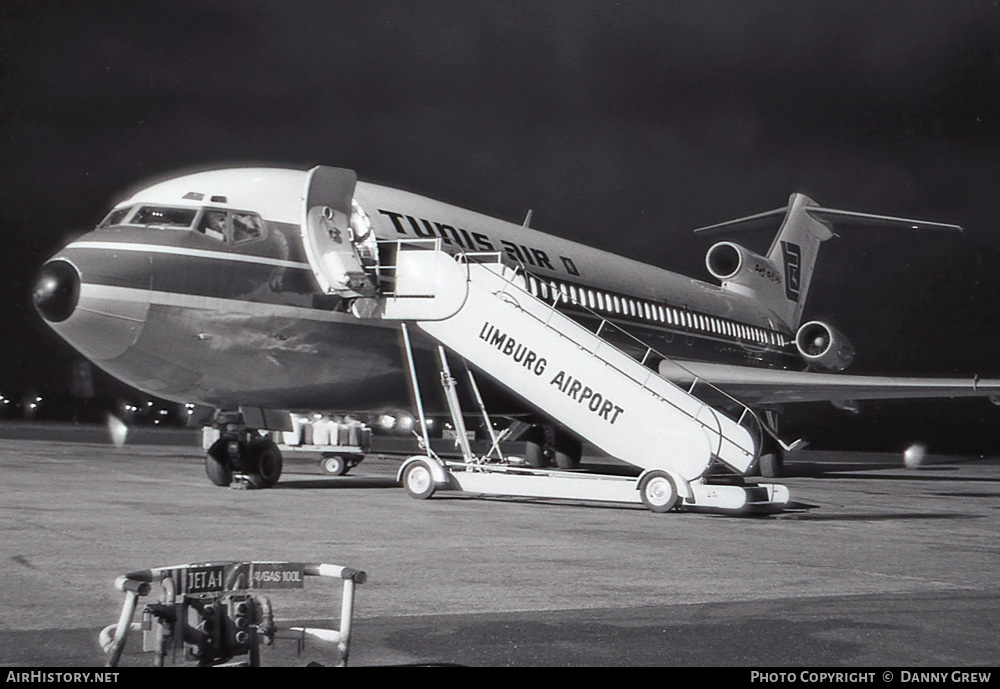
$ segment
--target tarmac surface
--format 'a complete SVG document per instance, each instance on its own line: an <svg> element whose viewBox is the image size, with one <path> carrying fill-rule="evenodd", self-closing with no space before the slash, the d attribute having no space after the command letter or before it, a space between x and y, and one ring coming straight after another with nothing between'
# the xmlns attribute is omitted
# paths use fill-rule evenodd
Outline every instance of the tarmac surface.
<svg viewBox="0 0 1000 689"><path fill-rule="evenodd" d="M935 457L920 469L904 469L901 456L800 452L787 467L793 504L779 515L740 517L686 513L654 514L642 508L494 498L440 492L427 501L412 500L394 480L400 457L375 455L343 477L325 477L315 459L286 455L283 477L273 490L236 490L211 486L205 475L198 437L190 432L144 431L120 449L107 444L100 429L48 425L0 424L0 665L30 667L103 666L97 632L118 619L123 596L111 586L117 576L131 570L192 562L248 559L326 562L363 569L370 579L357 589L351 666L442 663L478 666L736 666L756 669L827 666L867 667L992 666L1000 659L1000 542L1000 460ZM341 587L323 581L303 590L271 595L278 623L337 627ZM314 641L300 654L292 641L280 641L262 654L265 666L330 662L328 650ZM136 634L125 651L122 666L151 664Z"/></svg>

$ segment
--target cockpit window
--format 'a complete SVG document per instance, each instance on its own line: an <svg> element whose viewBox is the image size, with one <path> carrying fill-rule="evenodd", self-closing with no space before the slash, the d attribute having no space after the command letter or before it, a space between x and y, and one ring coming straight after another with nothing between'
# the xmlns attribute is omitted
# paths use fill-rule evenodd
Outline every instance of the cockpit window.
<svg viewBox="0 0 1000 689"><path fill-rule="evenodd" d="M203 215L201 221L198 226L197 230L209 237L225 242L226 240L227 212L218 210L206 210Z"/></svg>
<svg viewBox="0 0 1000 689"><path fill-rule="evenodd" d="M110 212L106 218L100 223L99 227L103 228L121 224L124 219L132 209L132 206L116 209Z"/></svg>
<svg viewBox="0 0 1000 689"><path fill-rule="evenodd" d="M217 241L236 244L262 238L266 233L266 227L261 217L256 213L245 211L233 211L217 208L192 208L157 206L127 206L112 210L100 224L100 228L122 225L141 226L163 229L193 230Z"/></svg>
<svg viewBox="0 0 1000 689"><path fill-rule="evenodd" d="M232 213L232 234L234 243L263 236L263 224L260 218L254 214L246 213Z"/></svg>
<svg viewBox="0 0 1000 689"><path fill-rule="evenodd" d="M197 225L196 230L216 240L235 244L259 238L264 236L264 224L261 218L254 213L246 212L233 212L220 209L205 208Z"/></svg>
<svg viewBox="0 0 1000 689"><path fill-rule="evenodd" d="M190 228L198 211L194 209L145 206L138 209L128 224L152 226L174 229L186 229Z"/></svg>

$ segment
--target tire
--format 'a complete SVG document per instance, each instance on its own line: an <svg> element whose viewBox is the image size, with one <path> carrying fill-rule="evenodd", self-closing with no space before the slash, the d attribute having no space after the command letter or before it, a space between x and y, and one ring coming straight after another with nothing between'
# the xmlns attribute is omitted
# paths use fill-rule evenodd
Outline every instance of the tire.
<svg viewBox="0 0 1000 689"><path fill-rule="evenodd" d="M226 460L227 455L226 442L222 440L218 440L211 446L206 454L205 461L205 465L206 473L209 479L214 485L222 487L229 486L232 481L232 473L228 467Z"/></svg>
<svg viewBox="0 0 1000 689"><path fill-rule="evenodd" d="M556 429L554 444L554 460L557 467L561 469L575 469L579 467L582 454L582 442L577 437L562 429Z"/></svg>
<svg viewBox="0 0 1000 689"><path fill-rule="evenodd" d="M278 481L282 472L283 462L280 450L273 441L266 439L253 442L246 450L252 454L252 465L254 469L248 473L248 481L256 488L269 488L274 486Z"/></svg>
<svg viewBox="0 0 1000 689"><path fill-rule="evenodd" d="M321 467L326 474L334 476L341 476L347 473L349 467L344 458L340 455L324 455L320 463Z"/></svg>
<svg viewBox="0 0 1000 689"><path fill-rule="evenodd" d="M670 475L662 471L652 471L642 478L638 487L642 504L655 513L664 513L673 509L676 505L679 497L676 485Z"/></svg>
<svg viewBox="0 0 1000 689"><path fill-rule="evenodd" d="M430 465L424 461L416 461L406 468L402 478L403 487L410 496L416 499L427 499L431 497L436 489L436 485Z"/></svg>
<svg viewBox="0 0 1000 689"><path fill-rule="evenodd" d="M550 464L550 458L546 452L545 443L545 430L540 426L532 426L525 434L524 438L525 444L525 461L528 466L534 468L547 468Z"/></svg>
<svg viewBox="0 0 1000 689"><path fill-rule="evenodd" d="M765 478L780 478L783 474L783 463L784 457L782 452L778 451L764 454L760 456L758 463L761 476Z"/></svg>

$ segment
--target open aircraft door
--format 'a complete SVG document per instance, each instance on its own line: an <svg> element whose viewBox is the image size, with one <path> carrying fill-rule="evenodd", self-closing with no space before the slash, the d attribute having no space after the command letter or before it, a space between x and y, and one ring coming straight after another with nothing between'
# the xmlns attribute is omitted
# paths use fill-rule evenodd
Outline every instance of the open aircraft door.
<svg viewBox="0 0 1000 689"><path fill-rule="evenodd" d="M357 178L355 172L347 169L318 166L310 170L306 185L302 237L309 264L320 286L325 293L346 297L373 296L377 288L378 255L375 234L369 219L363 210L353 199Z"/></svg>

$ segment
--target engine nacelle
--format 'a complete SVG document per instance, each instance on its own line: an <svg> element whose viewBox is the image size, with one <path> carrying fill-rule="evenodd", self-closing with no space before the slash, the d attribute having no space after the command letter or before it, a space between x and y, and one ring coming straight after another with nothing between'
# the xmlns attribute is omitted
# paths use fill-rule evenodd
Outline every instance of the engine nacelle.
<svg viewBox="0 0 1000 689"><path fill-rule="evenodd" d="M713 245L706 254L706 266L711 275L722 282L724 288L762 300L768 300L772 297L778 299L783 299L782 274L770 259L761 256L735 243L724 241Z"/></svg>
<svg viewBox="0 0 1000 689"><path fill-rule="evenodd" d="M720 280L729 280L737 276L743 269L747 262L743 255L753 253L736 244L729 242L719 242L710 247L706 254L706 266L711 275Z"/></svg>
<svg viewBox="0 0 1000 689"><path fill-rule="evenodd" d="M845 336L833 327L820 321L811 321L802 325L797 332L795 340L796 347L803 359L812 367L832 371L840 371L845 369L853 360L855 352L853 346Z"/></svg>

